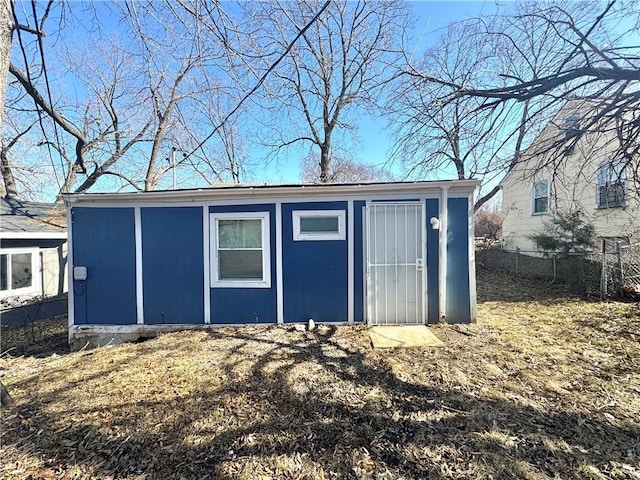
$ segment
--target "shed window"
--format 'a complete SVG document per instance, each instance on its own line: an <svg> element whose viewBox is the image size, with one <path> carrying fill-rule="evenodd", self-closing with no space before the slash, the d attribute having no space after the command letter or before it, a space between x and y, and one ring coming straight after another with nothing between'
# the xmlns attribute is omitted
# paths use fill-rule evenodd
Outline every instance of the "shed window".
<svg viewBox="0 0 640 480"><path fill-rule="evenodd" d="M345 210L318 210L316 211L293 211L293 238L296 241L313 240L343 240L346 238L345 231Z"/></svg>
<svg viewBox="0 0 640 480"><path fill-rule="evenodd" d="M548 213L549 201L549 183L546 179L542 181L538 181L534 183L533 192L533 214L543 214Z"/></svg>
<svg viewBox="0 0 640 480"><path fill-rule="evenodd" d="M36 274L38 270L38 262L39 258L37 250L3 250L0 254L0 297L4 297L32 293L36 292L38 287L37 282L38 278Z"/></svg>
<svg viewBox="0 0 640 480"><path fill-rule="evenodd" d="M242 212L240 213L225 213L211 214L211 223L210 227L212 248L211 269L211 283L213 287L252 288L269 288L271 283L270 268L269 227L269 212Z"/></svg>
<svg viewBox="0 0 640 480"><path fill-rule="evenodd" d="M599 166L597 172L598 189L597 194L598 199L597 206L601 208L621 207L626 205L626 172L622 161L613 161Z"/></svg>

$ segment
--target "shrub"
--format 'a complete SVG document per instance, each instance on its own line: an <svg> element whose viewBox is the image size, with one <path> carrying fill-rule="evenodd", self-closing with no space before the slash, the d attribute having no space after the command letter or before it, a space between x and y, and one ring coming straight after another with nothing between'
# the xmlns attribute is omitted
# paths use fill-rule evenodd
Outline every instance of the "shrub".
<svg viewBox="0 0 640 480"><path fill-rule="evenodd" d="M583 213L580 210L572 212L555 212L550 221L545 221L542 228L539 232L527 237L536 242L538 248L546 252L555 252L565 255L572 253L586 252L592 250L595 246L595 227L585 218Z"/></svg>
<svg viewBox="0 0 640 480"><path fill-rule="evenodd" d="M495 209L482 207L474 213L475 237L483 237L488 240L493 241L498 240L500 237L502 221L502 216L501 212Z"/></svg>

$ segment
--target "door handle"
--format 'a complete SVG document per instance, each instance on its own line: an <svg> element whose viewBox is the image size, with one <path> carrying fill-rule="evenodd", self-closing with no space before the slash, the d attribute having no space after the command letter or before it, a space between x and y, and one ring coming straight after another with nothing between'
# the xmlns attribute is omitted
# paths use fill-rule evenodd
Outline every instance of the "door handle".
<svg viewBox="0 0 640 480"><path fill-rule="evenodd" d="M416 267L418 271L422 271L423 267L423 262L422 258L418 258L416 261Z"/></svg>

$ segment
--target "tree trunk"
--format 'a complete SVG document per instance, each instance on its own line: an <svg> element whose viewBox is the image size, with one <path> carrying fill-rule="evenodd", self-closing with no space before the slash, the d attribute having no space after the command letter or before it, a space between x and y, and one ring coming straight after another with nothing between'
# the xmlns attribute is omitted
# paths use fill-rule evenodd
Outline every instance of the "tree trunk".
<svg viewBox="0 0 640 480"><path fill-rule="evenodd" d="M18 197L18 193L16 184L12 169L10 164L6 150L4 148L0 154L0 167L2 178L4 183L5 191L5 195L8 197Z"/></svg>
<svg viewBox="0 0 640 480"><path fill-rule="evenodd" d="M12 0L0 0L0 138L2 138L3 126L3 114L6 96L11 51L12 35L14 29L14 25L12 11Z"/></svg>
<svg viewBox="0 0 640 480"><path fill-rule="evenodd" d="M332 180L330 174L330 165L331 159L330 155L331 145L331 136L333 127L326 122L325 121L324 136L324 142L320 146L321 151L320 156L320 183L330 183Z"/></svg>
<svg viewBox="0 0 640 480"><path fill-rule="evenodd" d="M0 403L2 407L6 407L15 405L15 403L8 391L2 382L0 380Z"/></svg>
<svg viewBox="0 0 640 480"><path fill-rule="evenodd" d="M321 147L320 166L320 183L329 183L330 180L329 175L329 166L330 160L329 155L328 148L324 147Z"/></svg>

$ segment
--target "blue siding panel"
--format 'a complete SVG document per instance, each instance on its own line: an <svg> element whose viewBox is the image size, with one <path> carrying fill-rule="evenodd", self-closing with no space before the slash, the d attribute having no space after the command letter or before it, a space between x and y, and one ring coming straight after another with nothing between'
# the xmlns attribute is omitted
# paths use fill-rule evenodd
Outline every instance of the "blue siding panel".
<svg viewBox="0 0 640 480"><path fill-rule="evenodd" d="M470 313L469 272L469 260L468 250L469 246L468 235L468 198L448 198L448 204L447 257L447 273L446 280L447 288L446 311L446 319L448 323L467 323L471 322Z"/></svg>
<svg viewBox="0 0 640 480"><path fill-rule="evenodd" d="M87 324L124 325L137 323L136 311L135 231L134 208L84 208L78 207L72 210L73 259L75 266L87 266L87 281L74 281L74 321L76 325Z"/></svg>
<svg viewBox="0 0 640 480"><path fill-rule="evenodd" d="M150 207L141 209L144 318L145 324L204 324L204 307L203 228L202 207Z"/></svg>
<svg viewBox="0 0 640 480"><path fill-rule="evenodd" d="M210 206L209 213L250 212L269 212L270 218L271 288L211 288L210 292L211 306L211 324L240 324L263 323L277 323L276 303L277 299L276 288L275 231L275 204L270 204L258 205Z"/></svg>
<svg viewBox="0 0 640 480"><path fill-rule="evenodd" d="M354 322L364 322L364 305L365 297L364 274L364 230L363 232L364 209L366 202L362 201L355 201L354 204L354 292Z"/></svg>
<svg viewBox="0 0 640 480"><path fill-rule="evenodd" d="M309 241L293 241L293 230L292 211L297 210L343 210L347 213L347 202L337 202L290 203L282 205L283 229L283 306L285 322L303 322L311 318L320 322L348 321L348 255L347 240Z"/></svg>
<svg viewBox="0 0 640 480"><path fill-rule="evenodd" d="M426 247L427 303L427 323L432 324L439 322L439 231L432 228L429 220L434 217L439 218L439 199L427 199L426 202Z"/></svg>
<svg viewBox="0 0 640 480"><path fill-rule="evenodd" d="M275 286L271 289L253 288L211 288L211 324L236 324L277 323L276 302L276 291Z"/></svg>

